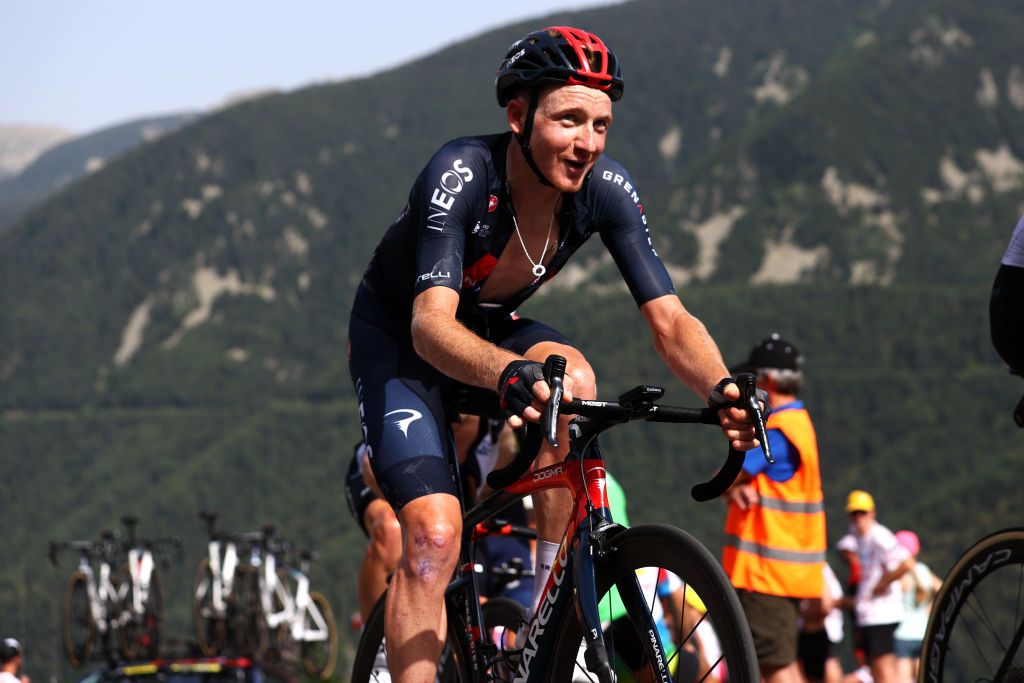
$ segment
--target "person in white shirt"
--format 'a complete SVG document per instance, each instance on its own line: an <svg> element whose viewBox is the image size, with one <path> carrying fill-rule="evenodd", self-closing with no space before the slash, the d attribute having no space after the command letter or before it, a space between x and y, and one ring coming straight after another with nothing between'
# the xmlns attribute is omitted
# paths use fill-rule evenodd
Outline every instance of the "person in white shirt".
<svg viewBox="0 0 1024 683"><path fill-rule="evenodd" d="M889 529L877 522L874 498L867 491L855 490L850 493L847 500L846 511L851 521L850 532L839 543L840 548L855 545L861 569L857 592L852 601L857 627L861 632L865 655L875 683L894 683L898 680L894 647L894 632L904 616L903 593L900 578L914 565L912 556ZM844 604L849 605L851 598L844 598Z"/></svg>
<svg viewBox="0 0 1024 683"><path fill-rule="evenodd" d="M19 642L13 638L6 638L0 646L0 683L30 683L29 677L25 675L18 676L18 672L22 663L23 650Z"/></svg>

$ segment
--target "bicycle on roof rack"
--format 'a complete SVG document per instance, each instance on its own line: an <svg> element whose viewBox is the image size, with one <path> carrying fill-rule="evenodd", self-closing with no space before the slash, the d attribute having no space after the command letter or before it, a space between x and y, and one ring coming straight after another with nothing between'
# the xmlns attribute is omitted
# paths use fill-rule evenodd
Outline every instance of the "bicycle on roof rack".
<svg viewBox="0 0 1024 683"><path fill-rule="evenodd" d="M173 537L150 539L136 538L137 517L125 516L121 520L126 532L121 546L128 559L123 571L125 586L120 628L116 630L122 655L125 659L152 658L159 655L162 638L164 619L163 594L155 555L164 550L173 550L179 559L184 555L180 540Z"/></svg>
<svg viewBox="0 0 1024 683"><path fill-rule="evenodd" d="M464 514L460 562L446 592L447 637L438 670L438 681L550 681L595 680L604 683L630 678L668 682L674 680L721 680L727 671L729 681L757 681L759 672L749 627L733 587L715 557L696 538L681 530L661 523L625 528L612 519L605 491L606 463L596 439L601 432L633 420L719 425L718 408L690 409L659 405L662 388L641 385L612 401L574 400L561 405L561 382L566 360L553 356L545 363L545 375L553 394L544 412L540 427L527 426L527 445L509 466L488 476L488 484L497 491ZM568 488L573 498L573 511L537 609L518 636L513 624L494 624L495 614L481 603L473 560L474 546L485 524L523 496L554 487ZM384 632L384 596L369 616L358 647L352 672L352 683L387 680ZM555 446L558 411L578 416L570 423L570 452L563 462L528 472L540 444L540 434ZM729 487L742 467L744 454L731 450L723 467L710 481L694 486L691 493L698 502L716 498ZM737 378L744 396L732 405L752 410L765 456L771 460L752 374ZM711 628L720 646L720 655L707 662L696 633ZM699 597L705 611L699 615L676 610L690 592ZM671 600L661 594L664 577L674 577ZM479 405L461 405L460 412L479 412Z"/></svg>
<svg viewBox="0 0 1024 683"><path fill-rule="evenodd" d="M267 524L264 528L263 554L259 559L259 608L272 636L272 653L284 660L299 660L309 678L327 680L334 671L337 655L337 629L331 605L323 594L310 590L309 570L311 562L318 557L317 553L305 550L298 553L298 562L293 561L294 553L291 544L280 539L274 527Z"/></svg>
<svg viewBox="0 0 1024 683"><path fill-rule="evenodd" d="M232 533L216 530L218 513L205 511L198 515L207 525L209 539L207 556L200 561L197 569L193 594L193 625L197 646L203 655L209 657L231 652L261 659L267 656L270 646L268 629L259 606L259 577L256 567L259 563L264 536L263 532Z"/></svg>
<svg viewBox="0 0 1024 683"><path fill-rule="evenodd" d="M57 567L59 551L70 550L79 552L78 568L67 578L61 610L61 633L66 657L73 668L79 668L93 656L97 639L102 638L106 655L110 658L120 657L127 660L143 657L155 657L159 651L163 622L163 601L154 553L167 546L175 547L180 553L181 547L178 539L137 540L134 531L138 519L126 517L122 519L127 532L124 536L105 530L101 533L99 541L49 542L48 558L50 563ZM111 636L116 637L118 648L112 647Z"/></svg>

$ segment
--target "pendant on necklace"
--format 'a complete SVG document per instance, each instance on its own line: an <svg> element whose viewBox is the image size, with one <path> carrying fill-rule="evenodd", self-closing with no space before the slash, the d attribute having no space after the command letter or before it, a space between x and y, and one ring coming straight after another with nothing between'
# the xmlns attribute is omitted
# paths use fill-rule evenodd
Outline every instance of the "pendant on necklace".
<svg viewBox="0 0 1024 683"><path fill-rule="evenodd" d="M539 264L533 266L532 271L533 275L538 278L543 277L546 272L546 266Z"/></svg>

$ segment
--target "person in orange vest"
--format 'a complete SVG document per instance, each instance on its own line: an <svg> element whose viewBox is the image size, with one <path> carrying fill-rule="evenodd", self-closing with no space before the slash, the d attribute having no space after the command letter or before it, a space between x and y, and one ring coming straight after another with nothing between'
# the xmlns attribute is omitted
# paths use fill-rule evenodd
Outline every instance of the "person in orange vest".
<svg viewBox="0 0 1024 683"><path fill-rule="evenodd" d="M749 451L741 474L724 496L728 504L722 564L738 593L752 631L763 682L768 683L799 683L803 680L797 660L798 611L800 599L817 599L822 595L826 542L826 529L817 440L809 414L798 396L801 387L803 358L796 346L775 333L755 344L746 362L729 370L756 373L758 387L766 392L773 411L766 422L767 438L776 463L768 464L759 450Z"/></svg>

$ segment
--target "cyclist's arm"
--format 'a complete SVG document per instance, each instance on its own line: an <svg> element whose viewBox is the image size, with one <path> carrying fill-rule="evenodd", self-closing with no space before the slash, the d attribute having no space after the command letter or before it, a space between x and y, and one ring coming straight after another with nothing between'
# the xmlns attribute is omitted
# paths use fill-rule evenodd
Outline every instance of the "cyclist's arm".
<svg viewBox="0 0 1024 683"><path fill-rule="evenodd" d="M465 384L488 389L496 389L501 373L510 362L521 359L516 355L481 338L456 319L456 313L459 302L459 292L447 287L432 287L418 294L414 301L411 328L414 348L421 357L441 372ZM547 389L545 385L542 400L547 399Z"/></svg>
<svg viewBox="0 0 1024 683"><path fill-rule="evenodd" d="M730 376L717 346L703 324L688 312L675 294L667 294L642 304L640 310L652 333L655 348L670 370L699 397L706 399L721 378ZM722 411L722 429L731 442L732 447L738 450L750 450L758 445L754 434L754 430L746 411L732 408ZM726 388L725 395L728 400L737 400L740 396L739 388L733 383Z"/></svg>

